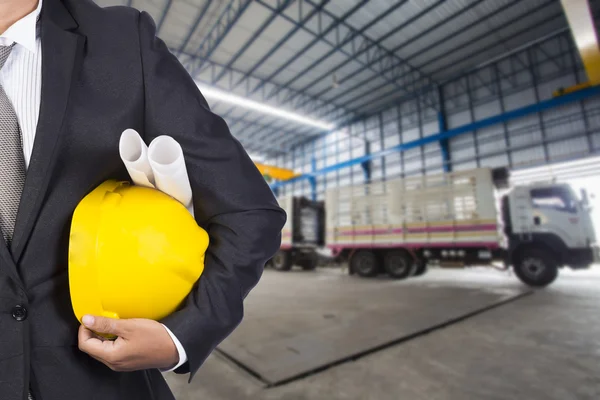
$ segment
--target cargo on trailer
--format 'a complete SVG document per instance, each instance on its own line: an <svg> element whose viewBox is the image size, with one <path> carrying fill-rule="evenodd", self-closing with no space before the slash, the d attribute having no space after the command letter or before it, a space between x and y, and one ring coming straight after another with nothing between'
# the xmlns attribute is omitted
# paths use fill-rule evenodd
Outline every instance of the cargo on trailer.
<svg viewBox="0 0 600 400"><path fill-rule="evenodd" d="M410 177L331 189L326 192L326 244L338 258L349 262L349 272L364 276L373 276L383 271L396 278L404 278L425 273L428 263L436 262L443 266L491 265L498 264L503 268L513 267L517 276L529 286L543 286L553 282L560 267L586 268L598 259L598 250L586 198L579 200L571 188L566 184L542 183L509 188L507 169L478 168L472 170Z"/></svg>

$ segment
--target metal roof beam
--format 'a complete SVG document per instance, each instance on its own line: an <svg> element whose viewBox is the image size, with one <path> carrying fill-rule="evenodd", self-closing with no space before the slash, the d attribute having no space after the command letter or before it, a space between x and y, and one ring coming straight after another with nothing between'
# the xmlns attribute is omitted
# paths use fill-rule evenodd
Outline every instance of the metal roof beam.
<svg viewBox="0 0 600 400"><path fill-rule="evenodd" d="M474 22L463 27L456 34L450 35L440 41L433 43L425 48L418 50L406 58L410 59L418 54L422 54L444 43L450 39L489 19L492 15L487 15L485 18L479 19ZM418 65L419 69L425 67L436 61L444 58L456 51L456 48L452 48L423 63ZM553 3L556 0L549 0L517 18L512 22L516 22L533 14L538 12L549 4ZM489 36L491 34L501 29L506 28L506 26L500 26L489 32L486 32L470 40L469 43L474 43ZM368 82L368 79L357 84L341 94L329 100L333 102L342 96L352 92ZM502 11L514 5L517 5L522 0L515 0L501 7ZM442 71L448 67L448 63L443 66L431 72L434 75ZM340 105L344 107L349 107L357 99L352 99ZM428 89L434 88L434 85L429 85L419 88L420 92L424 92ZM374 92L384 88L388 84L382 84L371 90ZM468 58L481 50L477 50L462 58L469 59ZM389 91L381 98L394 93L394 91ZM519 31L520 35L524 31ZM496 12L500 12L499 8Z"/></svg>
<svg viewBox="0 0 600 400"><path fill-rule="evenodd" d="M252 2L251 0L230 0L222 13L217 20L215 24L212 28L206 35L202 41L196 53L197 58L191 70L193 75L203 67L206 61L208 61L214 52Z"/></svg>
<svg viewBox="0 0 600 400"><path fill-rule="evenodd" d="M279 40L262 58L253 65L235 85L234 87L236 87L244 81L244 79L251 75L269 58L279 49L286 44L287 41L308 21L327 4L331 1L329 0L322 0L320 4L315 8L305 15L304 15L300 6L299 10L300 16L298 24Z"/></svg>
<svg viewBox="0 0 600 400"><path fill-rule="evenodd" d="M299 23L278 41L269 51L236 81L229 90L233 90L243 84L246 86L246 91L248 94L252 94L249 88L251 87L250 83L253 79L252 74L268 59L280 48L308 21L327 4L331 1L329 0L322 0L320 4L309 12L304 14L301 6L299 6ZM296 107L292 104L291 108L301 110L305 109L306 103L306 99L298 102L304 103L302 107ZM236 107L231 107L227 112L227 114L231 113ZM251 112L247 112L243 115L246 116ZM276 94L280 93L280 91L274 91ZM343 110L342 114L349 111ZM278 99L278 106L281 103ZM260 89L264 90L264 86ZM308 111L309 114L312 111Z"/></svg>
<svg viewBox="0 0 600 400"><path fill-rule="evenodd" d="M318 30L315 32L303 25L300 28L314 36L313 40L312 40L273 72L265 79L271 80L278 75L304 54L317 43L321 41L334 45L326 39L326 36L340 25L341 25L344 19L349 17L363 7L369 0L361 0L361 1L345 13L344 14L341 19L333 19L333 22L328 26L324 28L322 22L323 11L318 12L317 16L318 20ZM278 14L283 18L294 24L298 23L297 21L283 13ZM255 0L259 3L275 12L275 10L268 4L262 0ZM260 89L260 85L256 89Z"/></svg>
<svg viewBox="0 0 600 400"><path fill-rule="evenodd" d="M409 26L438 6L442 4L445 0L439 0L439 1L431 5L403 23L399 25L377 40L378 43L381 43L388 38L392 36L406 27ZM347 59L347 60L337 65L313 80L301 88L302 91L306 91L330 75L337 70L347 65L353 61L352 57ZM368 69L368 65L364 65L348 76L344 77L342 81L347 81ZM357 50L356 58L372 50L371 46ZM479 0L470 5L460 12L448 18L452 18L462 13L475 5L480 3L486 0ZM319 97L331 90L331 87L327 87L319 92L316 96ZM368 79L361 82L361 86L367 83L371 79ZM422 35L418 35L409 40L415 40ZM446 21L444 21L439 25L443 25ZM374 61L377 62L382 61L379 59ZM395 50L391 50L392 54Z"/></svg>
<svg viewBox="0 0 600 400"><path fill-rule="evenodd" d="M240 77L245 74L232 68L226 68L222 65L210 60L205 60L203 69L198 71L193 68L197 61L197 57L190 55L186 53L182 53L179 58L184 67L190 72L191 76L198 81L210 85L216 75L221 73L224 69L226 72L226 79L221 79L218 88L225 91L234 93L234 82ZM236 91L240 96L259 101L267 102L267 100L273 100L275 105L279 105L280 97L288 95L295 91L293 89L276 84L254 76L248 76L245 80L242 90ZM324 100L321 100L305 94L298 94L304 104L302 108L298 107L293 109L318 118L338 119L342 116L348 115L348 111L342 109ZM272 92L280 93L277 97L268 95ZM262 90L258 91L254 89L258 85L262 85Z"/></svg>
<svg viewBox="0 0 600 400"><path fill-rule="evenodd" d="M277 7L275 12L272 13L261 25L246 42L231 58L224 67L230 68L245 52L256 40L271 24L275 19L278 15L291 5L295 0L283 0ZM215 77L212 83L213 85L217 82L223 77L225 73L225 68L222 72Z"/></svg>
<svg viewBox="0 0 600 400"><path fill-rule="evenodd" d="M390 51L382 45L382 39L376 41L370 38L365 34L366 30L405 3L404 1L400 1L380 15L360 30L354 28L345 21L346 17L338 18L327 10L323 12L347 30L346 36L340 40L339 30L336 30L336 39L334 43L328 40L324 41L334 48L320 59L313 63L295 77L287 81L286 84L291 84L335 52L340 52L353 61L360 63L364 68L372 71L380 78L396 86L402 91L406 91L407 79L406 74L411 82L415 80L422 80L428 83L436 83L432 77L421 70L416 68L396 53ZM429 106L435 109L437 104L433 101ZM391 65L396 65L392 70L387 68ZM309 4L312 0L306 0ZM444 1L440 0L438 4Z"/></svg>
<svg viewBox="0 0 600 400"><path fill-rule="evenodd" d="M157 24L156 31L157 36L158 36L170 9L172 5L173 1L174 0L167 0L165 7L161 16Z"/></svg>
<svg viewBox="0 0 600 400"><path fill-rule="evenodd" d="M179 48L176 52L176 54L180 54L184 52L186 47L191 39L196 30L199 26L202 20L203 19L212 3L212 0L205 0L205 3L203 7L199 12L191 28L188 32L184 40Z"/></svg>
<svg viewBox="0 0 600 400"><path fill-rule="evenodd" d="M468 11L485 0L479 0L456 12L433 27L421 33L416 35L392 49L391 52L397 52L415 41L436 30ZM332 98L331 101L334 101L363 86L370 82L370 79L366 79L357 83L350 88ZM411 19L409 22L413 22L426 14L425 10L428 11L441 3L439 2L429 7ZM364 71L362 67L343 79L349 81ZM417 84L421 82L414 82L411 91L418 93L422 87ZM462 29L455 34L446 36L442 41L445 41L464 31L464 29ZM315 95L320 97L330 89L325 89ZM478 23L490 18L489 14L486 18L476 21ZM414 53L405 58L409 60L415 55ZM510 5L515 4L522 0L514 0ZM387 34L380 40L386 39L391 35ZM378 89L387 86L383 84L377 87ZM419 49L419 53L423 53L422 49ZM441 42L435 42L434 45L436 45ZM422 65L417 68L421 68L424 66ZM430 73L431 76L436 74Z"/></svg>

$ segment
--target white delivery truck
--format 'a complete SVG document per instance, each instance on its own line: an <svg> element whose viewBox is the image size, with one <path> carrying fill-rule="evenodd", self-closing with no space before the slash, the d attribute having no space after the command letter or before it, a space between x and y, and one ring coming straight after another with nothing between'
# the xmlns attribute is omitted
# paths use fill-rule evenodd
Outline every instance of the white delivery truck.
<svg viewBox="0 0 600 400"><path fill-rule="evenodd" d="M568 184L540 183L508 188L508 173L506 169L479 168L473 170L412 177L332 189L326 193L326 243L336 256L349 263L349 272L364 276L372 276L384 271L394 278L404 278L425 273L428 262L457 266L503 264L504 268L512 267L516 275L529 286L546 286L557 277L558 269L567 266L574 269L585 268L598 261L599 255L586 194L580 200Z"/></svg>
<svg viewBox="0 0 600 400"><path fill-rule="evenodd" d="M271 259L269 264L275 269L281 271L287 271L291 269L293 265L298 265L307 270L312 270L316 268L318 263L318 257L317 248L324 246L324 202L312 201L304 197L285 196L278 199L279 205L287 213L287 220L282 231L282 241L279 252Z"/></svg>

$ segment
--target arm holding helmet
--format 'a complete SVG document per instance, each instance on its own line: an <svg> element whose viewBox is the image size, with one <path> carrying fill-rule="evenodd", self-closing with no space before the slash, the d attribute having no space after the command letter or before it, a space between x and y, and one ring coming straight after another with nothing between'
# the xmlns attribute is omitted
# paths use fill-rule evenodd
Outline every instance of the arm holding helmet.
<svg viewBox="0 0 600 400"><path fill-rule="evenodd" d="M238 141L233 138L224 120L213 113L191 77L162 41L155 36L155 26L150 16L142 11L139 20L139 37L145 92L144 127L143 136L147 143L162 134L170 135L180 143L183 149L193 194L196 222L210 234L210 244L206 254L204 272L180 310L161 321L182 344L188 360L174 372L191 374L190 379L218 344L236 328L243 318L243 300L259 280L265 264L279 248L281 238L280 233L287 217L279 207L270 189ZM169 368L177 364L178 357L176 348L167 331L158 322L146 320L113 321L97 317L95 322L124 335L120 351L112 350L115 363L109 363L102 359L104 346L116 346L116 342L101 344L92 332L82 327L80 333L80 343L85 351L118 370L149 368ZM156 334L155 342L147 343L144 334ZM145 341L144 346L135 346L135 340ZM149 354L152 348L159 349L156 356Z"/></svg>

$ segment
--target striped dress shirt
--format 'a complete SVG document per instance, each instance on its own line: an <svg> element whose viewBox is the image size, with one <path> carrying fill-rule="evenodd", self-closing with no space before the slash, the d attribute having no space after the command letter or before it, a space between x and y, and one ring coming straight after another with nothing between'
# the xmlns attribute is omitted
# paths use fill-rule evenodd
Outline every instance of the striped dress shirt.
<svg viewBox="0 0 600 400"><path fill-rule="evenodd" d="M9 46L15 43L11 53L0 72L0 84L4 89L14 108L21 131L25 165L28 168L33 148L38 121L41 101L41 82L42 52L38 21L43 1L39 0L36 10L16 22L0 36L0 46ZM176 346L179 356L179 363L172 368L163 372L171 371L177 368L187 361L187 355L181 343L169 329L163 325Z"/></svg>
<svg viewBox="0 0 600 400"><path fill-rule="evenodd" d="M32 152L39 115L41 96L41 76L42 58L41 43L37 26L37 20L41 9L42 1L39 1L37 9L18 21L0 36L0 46L7 46L16 43L4 66L0 71L0 82L13 106L21 129L23 149L26 167L28 167Z"/></svg>

